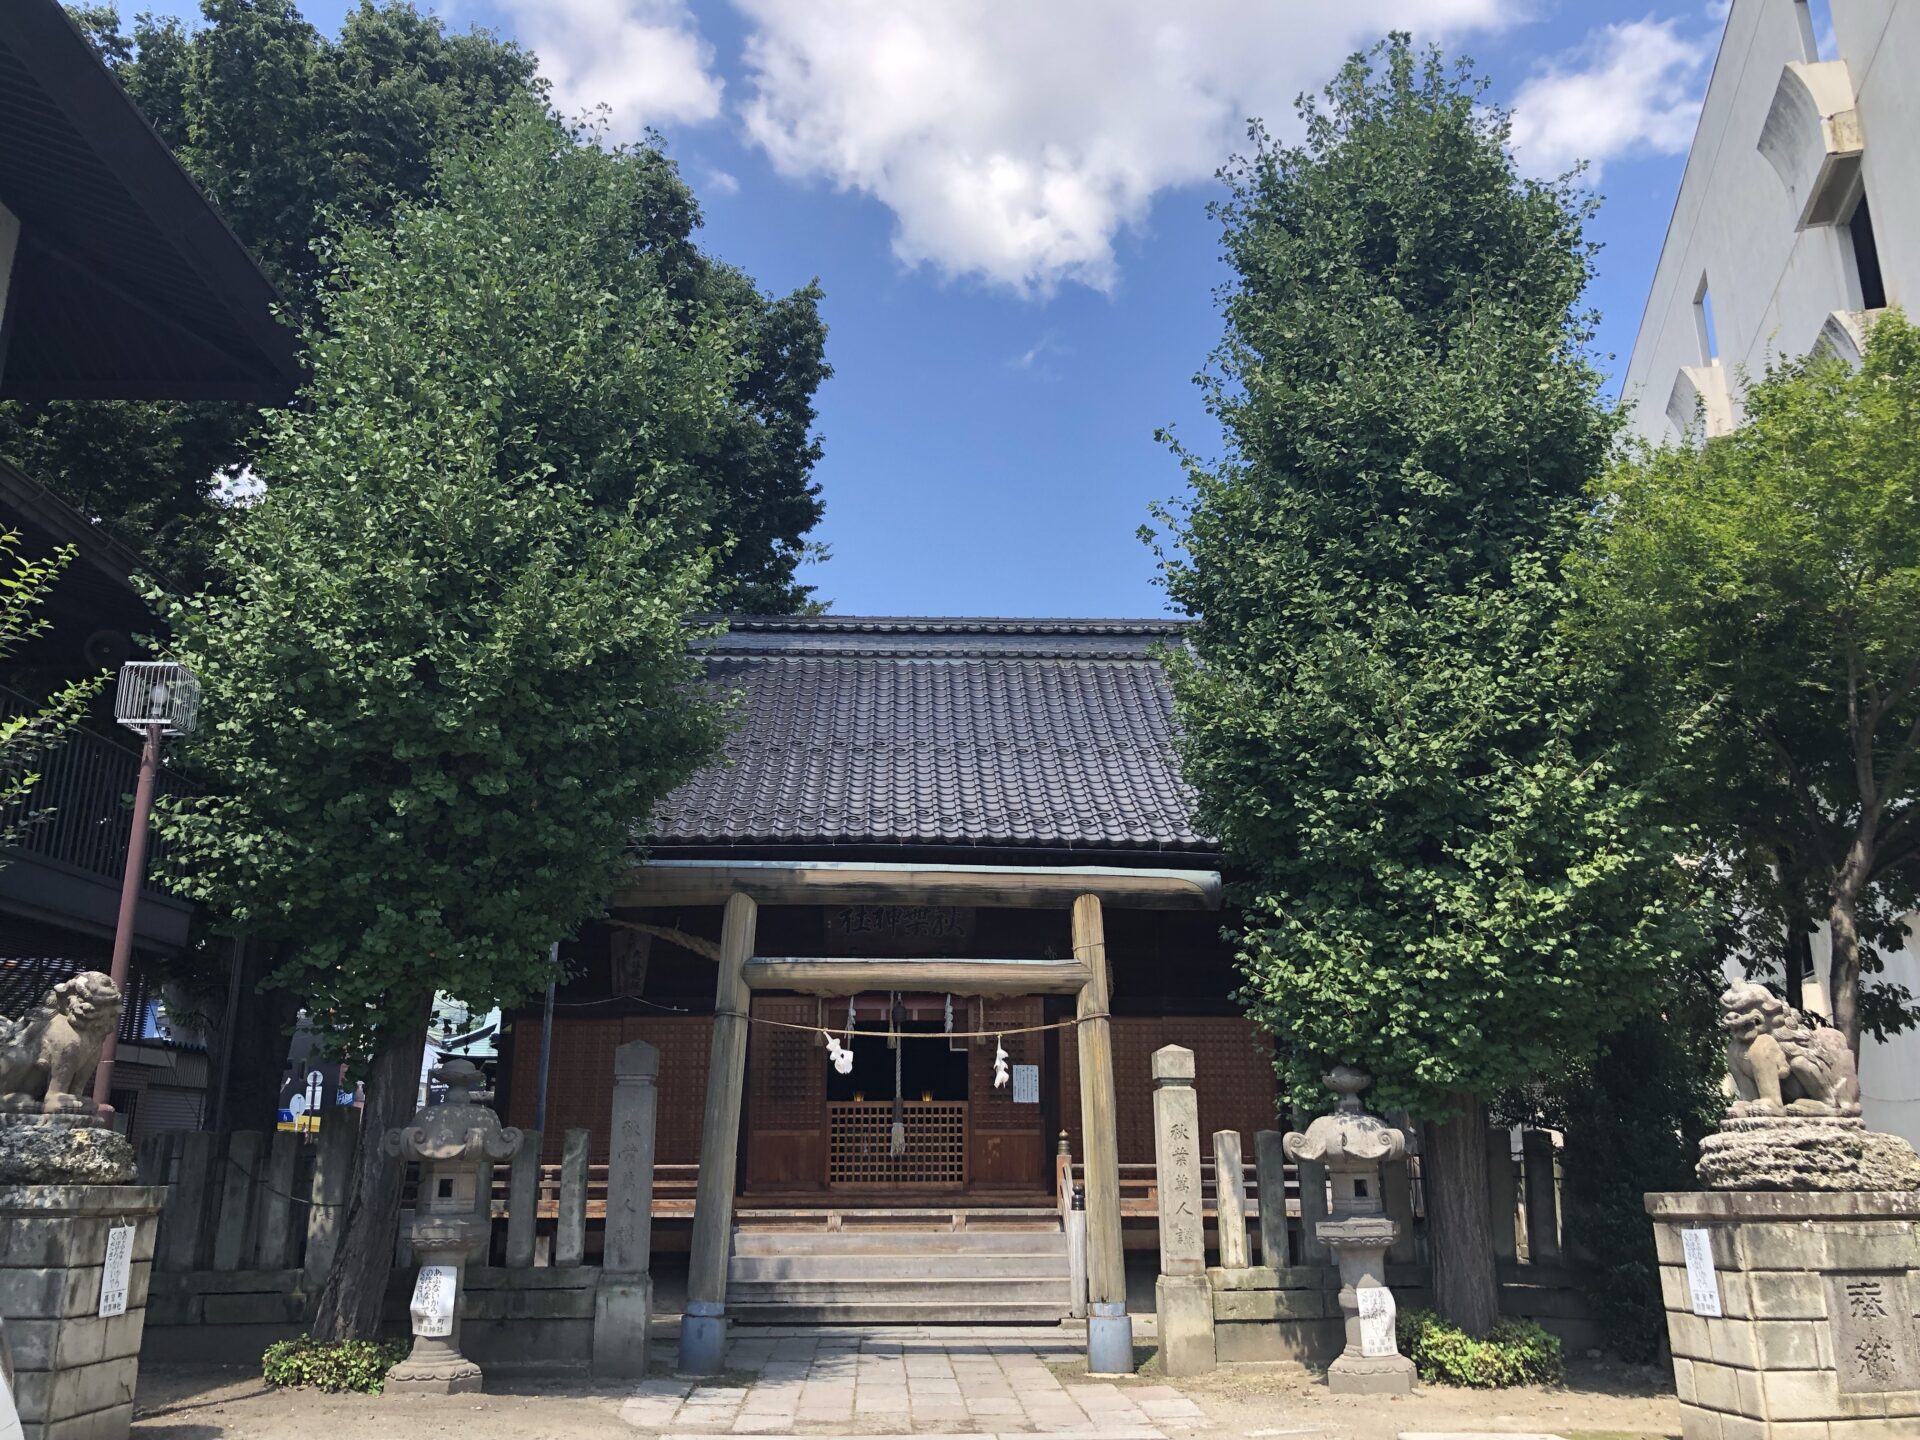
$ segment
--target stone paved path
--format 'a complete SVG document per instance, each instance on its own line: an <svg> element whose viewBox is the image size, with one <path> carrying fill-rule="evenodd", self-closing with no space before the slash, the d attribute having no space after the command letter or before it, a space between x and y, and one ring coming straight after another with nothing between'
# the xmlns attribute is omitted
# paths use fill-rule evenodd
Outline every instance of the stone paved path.
<svg viewBox="0 0 1920 1440"><path fill-rule="evenodd" d="M637 1428L670 1436L727 1434L753 1436L837 1435L892 1436L1068 1434L1111 1440L1171 1440L1217 1433L1202 1408L1171 1386L1061 1379L1049 1365L1082 1356L1084 1339L1075 1329L1056 1328L933 1329L894 1327L747 1330L729 1346L726 1376L698 1382L665 1374L644 1381L621 1407L621 1417Z"/></svg>

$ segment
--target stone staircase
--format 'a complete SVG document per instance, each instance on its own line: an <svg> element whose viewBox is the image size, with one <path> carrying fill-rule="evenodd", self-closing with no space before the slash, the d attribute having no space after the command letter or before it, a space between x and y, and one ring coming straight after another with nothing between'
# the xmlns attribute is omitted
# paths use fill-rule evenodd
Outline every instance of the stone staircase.
<svg viewBox="0 0 1920 1440"><path fill-rule="evenodd" d="M1040 1209L957 1212L903 1211L840 1211L827 1218L803 1212L744 1214L734 1233L725 1308L740 1323L827 1324L1057 1323L1069 1314L1070 1303L1067 1243L1056 1211Z"/></svg>

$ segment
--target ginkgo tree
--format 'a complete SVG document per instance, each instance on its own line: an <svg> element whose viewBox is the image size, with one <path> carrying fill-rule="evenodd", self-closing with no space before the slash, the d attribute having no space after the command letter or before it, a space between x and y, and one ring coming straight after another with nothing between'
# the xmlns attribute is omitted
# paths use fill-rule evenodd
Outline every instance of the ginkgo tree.
<svg viewBox="0 0 1920 1440"><path fill-rule="evenodd" d="M388 229L349 230L335 253L303 406L270 416L256 466L263 493L217 549L218 587L184 602L154 595L204 692L192 752L209 790L165 813L174 882L282 953L281 983L305 996L318 1026L369 1060L368 1098L342 1250L320 1298L315 1330L325 1337L373 1335L391 1254L401 1172L379 1141L412 1112L433 994L444 990L476 1005L517 1001L548 982L548 947L598 911L656 799L708 756L715 722L689 653L686 617L706 607L720 535L709 526L708 466L722 435L742 337L713 316L689 321L661 283L661 260L642 241L654 170L646 155L588 144L528 105L442 160L432 205L402 203Z"/></svg>
<svg viewBox="0 0 1920 1440"><path fill-rule="evenodd" d="M1642 768L1633 686L1563 621L1574 601L1563 563L1582 535L1588 481L1606 465L1619 421L1601 405L1582 300L1593 254L1582 233L1587 204L1572 184L1522 179L1508 150L1508 124L1471 73L1398 37L1347 64L1319 102L1303 102L1304 141L1281 146L1256 129L1254 151L1228 171L1226 334L1204 383L1229 445L1218 464L1183 453L1191 493L1172 512L1163 572L1173 602L1200 620L1190 651L1171 656L1184 771L1236 874L1243 1002L1277 1037L1292 1097L1310 1105L1327 1065L1356 1064L1377 1077L1376 1105L1405 1107L1424 1124L1422 1152L1436 1301L1456 1323L1482 1334L1497 1318L1492 1221L1486 1179L1487 1102L1512 1087L1558 1073L1652 1000L1692 939L1677 858L1685 852Z"/></svg>

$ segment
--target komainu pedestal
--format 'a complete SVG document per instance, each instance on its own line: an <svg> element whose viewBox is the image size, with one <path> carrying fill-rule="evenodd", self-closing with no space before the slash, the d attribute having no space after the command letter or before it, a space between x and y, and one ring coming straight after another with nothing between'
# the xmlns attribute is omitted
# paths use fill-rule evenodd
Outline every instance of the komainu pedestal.
<svg viewBox="0 0 1920 1440"><path fill-rule="evenodd" d="M1760 986L1742 982L1720 997L1736 1099L1718 1131L1704 1140L1698 1170L1705 1192L1648 1194L1685 1440L1875 1440L1920 1433L1920 1336L1914 1321L1920 1248L1920 1159L1904 1140L1865 1129L1853 1056L1838 1032L1812 1024Z"/></svg>
<svg viewBox="0 0 1920 1440"><path fill-rule="evenodd" d="M164 1188L135 1185L132 1151L125 1137L108 1127L88 1095L102 1043L120 1022L121 997L108 975L88 971L52 987L34 1010L17 1019L0 1018L0 1310L14 1367L15 1400L25 1440L84 1437L88 1440L122 1440L129 1434L152 1256Z"/></svg>
<svg viewBox="0 0 1920 1440"><path fill-rule="evenodd" d="M1790 1440L1825 1432L1860 1440L1920 1434L1920 1343L1914 1323L1920 1194L1812 1191L1649 1194L1684 1440Z"/></svg>

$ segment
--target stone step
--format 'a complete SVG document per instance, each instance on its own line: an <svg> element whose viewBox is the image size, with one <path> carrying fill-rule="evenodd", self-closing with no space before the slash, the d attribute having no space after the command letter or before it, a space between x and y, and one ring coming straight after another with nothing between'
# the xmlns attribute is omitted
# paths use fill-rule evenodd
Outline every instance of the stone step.
<svg viewBox="0 0 1920 1440"><path fill-rule="evenodd" d="M875 1275L890 1279L1062 1279L1069 1273L1064 1247L1059 1254L933 1254L878 1257L850 1257L844 1254L735 1255L729 1262L729 1282L788 1280L843 1280L853 1276Z"/></svg>
<svg viewBox="0 0 1920 1440"><path fill-rule="evenodd" d="M1063 1275L1046 1277L999 1278L985 1281L963 1277L842 1277L838 1279L799 1279L729 1280L727 1291L729 1310L735 1302L759 1304L801 1304L898 1302L985 1305L1005 1303L1055 1303L1064 1314L1068 1299L1068 1278Z"/></svg>
<svg viewBox="0 0 1920 1440"><path fill-rule="evenodd" d="M992 1324L1057 1325L1065 1318L1065 1303L1008 1303L968 1304L955 1301L914 1302L906 1301L819 1304L789 1303L768 1305L750 1304L736 1306L730 1299L727 1306L729 1317L743 1324L788 1325L891 1325L916 1326Z"/></svg>
<svg viewBox="0 0 1920 1440"><path fill-rule="evenodd" d="M793 1256L803 1254L880 1256L965 1255L1066 1255L1066 1237L1059 1230L1018 1230L983 1232L932 1230L910 1231L784 1231L740 1229L733 1234L733 1255Z"/></svg>

